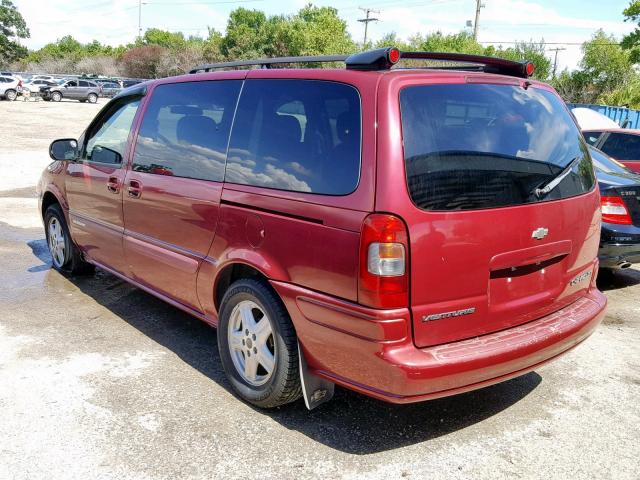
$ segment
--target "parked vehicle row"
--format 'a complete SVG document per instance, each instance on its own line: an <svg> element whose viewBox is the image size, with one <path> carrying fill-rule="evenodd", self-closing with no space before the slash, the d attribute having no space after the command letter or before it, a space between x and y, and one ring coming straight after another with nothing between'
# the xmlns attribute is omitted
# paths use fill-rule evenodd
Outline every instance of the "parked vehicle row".
<svg viewBox="0 0 640 480"><path fill-rule="evenodd" d="M39 75L20 76L4 71L1 76L18 84L14 86L6 86L0 92L8 90L8 94L0 93L0 98L4 97L10 100L14 100L21 95L24 89L28 90L29 96L40 96L45 100L60 101L64 99L71 99L83 102L95 103L99 97L111 98L117 95L121 90L142 82L142 80L132 79L121 80L117 79L89 78L56 78L50 75ZM3 84L9 81L0 80Z"/></svg>
<svg viewBox="0 0 640 480"><path fill-rule="evenodd" d="M44 101L50 101L59 102L63 99L77 100L83 102L96 103L101 93L101 87L96 83L85 80L67 80L58 85L52 86L45 86L39 91Z"/></svg>
<svg viewBox="0 0 640 480"><path fill-rule="evenodd" d="M400 51L388 48L329 59L346 63L345 69L262 69L218 71L222 68L293 63L291 59L252 60L197 67L192 74L148 82L122 91L97 115L80 138L54 141L49 151L54 161L44 172L38 187L40 205L54 268L77 273L98 266L217 327L221 362L232 387L241 398L259 407L274 407L303 398L310 409L330 399L335 384L393 403L415 402L468 391L521 375L559 356L589 337L603 317L606 299L597 287L601 200L589 150L564 102L549 85L530 79L534 65L487 57ZM393 68L402 59L464 62L453 69ZM304 64L328 59L301 57Z"/></svg>

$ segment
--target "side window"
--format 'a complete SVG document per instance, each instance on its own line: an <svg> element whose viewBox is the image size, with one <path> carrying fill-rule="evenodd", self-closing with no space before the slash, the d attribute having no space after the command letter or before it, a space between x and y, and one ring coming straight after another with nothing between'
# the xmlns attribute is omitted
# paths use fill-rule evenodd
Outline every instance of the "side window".
<svg viewBox="0 0 640 480"><path fill-rule="evenodd" d="M345 195L354 191L359 181L361 140L361 111L359 94L354 87L334 82L310 80L247 80L240 99L230 143L225 178L226 182L294 191L333 195Z"/></svg>
<svg viewBox="0 0 640 480"><path fill-rule="evenodd" d="M93 126L90 133L87 137L86 146L83 157L84 160L99 163L120 164L125 154L127 142L133 121L140 102L139 98L125 100L115 103L105 116L101 118L97 124Z"/></svg>
<svg viewBox="0 0 640 480"><path fill-rule="evenodd" d="M618 133L611 133L600 149L612 157L619 160L633 160L640 159L640 136L630 134Z"/></svg>
<svg viewBox="0 0 640 480"><path fill-rule="evenodd" d="M594 146L597 142L601 136L602 132L598 131L584 131L583 134L585 141L590 145Z"/></svg>
<svg viewBox="0 0 640 480"><path fill-rule="evenodd" d="M80 80L82 81L79 81L79 86L82 87L89 87L93 85L89 83L90 82Z"/></svg>
<svg viewBox="0 0 640 480"><path fill-rule="evenodd" d="M242 81L238 80L220 80L179 83L160 85L155 88L144 115L136 143L133 170L142 172L215 181L223 181L227 145L235 108Z"/></svg>
<svg viewBox="0 0 640 480"><path fill-rule="evenodd" d="M66 86L69 87L77 87L78 85L76 81L70 81L66 83Z"/></svg>

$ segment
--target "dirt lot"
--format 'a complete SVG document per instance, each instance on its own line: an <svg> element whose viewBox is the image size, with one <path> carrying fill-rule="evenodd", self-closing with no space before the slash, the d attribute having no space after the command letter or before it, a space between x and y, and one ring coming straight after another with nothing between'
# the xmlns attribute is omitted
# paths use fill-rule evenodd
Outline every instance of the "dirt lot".
<svg viewBox="0 0 640 480"><path fill-rule="evenodd" d="M66 278L51 269L33 189L39 170L47 163L46 150L51 139L78 135L101 105L0 102L0 117L5 128L0 130L0 323L0 479L41 479L310 478L574 478L638 479L640 463L640 270L628 270L600 282L610 300L607 318L590 339L559 360L521 378L465 395L408 406L391 406L338 388L334 401L311 413L300 403L273 411L257 411L232 396L219 364L214 331L198 321L101 271L90 277Z"/></svg>

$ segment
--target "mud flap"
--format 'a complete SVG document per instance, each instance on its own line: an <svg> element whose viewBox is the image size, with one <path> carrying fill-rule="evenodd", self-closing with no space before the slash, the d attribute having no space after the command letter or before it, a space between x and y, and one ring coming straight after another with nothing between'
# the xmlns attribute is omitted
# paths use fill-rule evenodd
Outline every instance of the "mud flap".
<svg viewBox="0 0 640 480"><path fill-rule="evenodd" d="M303 394L306 407L311 410L332 399L334 392L335 384L329 381L312 374L309 370L301 348L298 341L299 365L300 377Z"/></svg>

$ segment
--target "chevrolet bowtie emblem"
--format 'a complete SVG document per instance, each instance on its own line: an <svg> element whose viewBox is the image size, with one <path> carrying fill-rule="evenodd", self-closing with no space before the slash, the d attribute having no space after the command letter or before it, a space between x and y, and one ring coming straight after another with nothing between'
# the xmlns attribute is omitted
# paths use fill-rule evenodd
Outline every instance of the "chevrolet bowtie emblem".
<svg viewBox="0 0 640 480"><path fill-rule="evenodd" d="M543 227L539 227L533 231L531 237L535 239L540 240L544 238L548 235L549 230L548 229Z"/></svg>

